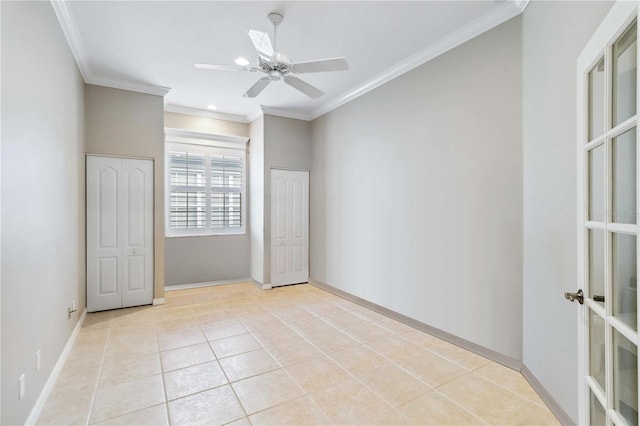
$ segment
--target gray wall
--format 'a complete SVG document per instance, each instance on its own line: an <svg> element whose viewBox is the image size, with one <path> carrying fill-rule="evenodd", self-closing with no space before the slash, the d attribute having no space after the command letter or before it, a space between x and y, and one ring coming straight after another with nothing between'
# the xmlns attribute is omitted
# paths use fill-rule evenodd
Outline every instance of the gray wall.
<svg viewBox="0 0 640 426"><path fill-rule="evenodd" d="M2 2L2 78L1 82L2 124L2 214L1 249L3 257L1 276L2 284L2 361L1 370L2 404L1 425L24 424L85 306L84 158L83 97L84 84L49 2ZM26 377L26 395L18 401L18 378L23 372ZM68 320L67 312L74 298L77 302L79 311ZM35 353L41 349L41 371L35 372Z"/></svg>
<svg viewBox="0 0 640 426"><path fill-rule="evenodd" d="M264 207L263 211L264 223L264 251L263 256L264 282L270 283L271 261L270 253L271 243L270 235L271 229L271 183L270 179L272 168L311 170L311 126L310 122L264 114Z"/></svg>
<svg viewBox="0 0 640 426"><path fill-rule="evenodd" d="M578 420L577 373L576 307L562 299L563 292L577 290L576 213L576 59L610 8L611 3L599 2L532 2L525 12L523 19L523 195L524 199L523 332L523 360L526 365L574 420Z"/></svg>
<svg viewBox="0 0 640 426"><path fill-rule="evenodd" d="M243 235L230 235L187 237L170 237L165 239L165 285L186 284L247 278L250 274L250 239L248 226L247 233ZM168 128L176 128L199 132L223 135L249 137L249 125L247 124L183 114L164 113L164 125Z"/></svg>
<svg viewBox="0 0 640 426"><path fill-rule="evenodd" d="M96 154L150 158L154 160L154 298L162 298L164 294L164 254L165 234L164 215L165 209L164 186L164 110L163 97L87 84L85 92L86 151L90 154Z"/></svg>
<svg viewBox="0 0 640 426"><path fill-rule="evenodd" d="M240 279L247 279L250 274L250 255L249 234L242 235L226 235L199 237L174 237L166 238L165 245L165 282L168 289L172 285L187 284Z"/></svg>
<svg viewBox="0 0 640 426"><path fill-rule="evenodd" d="M522 341L522 281L521 19L515 18L312 122L311 227L311 277L335 287L516 359L521 359Z"/></svg>

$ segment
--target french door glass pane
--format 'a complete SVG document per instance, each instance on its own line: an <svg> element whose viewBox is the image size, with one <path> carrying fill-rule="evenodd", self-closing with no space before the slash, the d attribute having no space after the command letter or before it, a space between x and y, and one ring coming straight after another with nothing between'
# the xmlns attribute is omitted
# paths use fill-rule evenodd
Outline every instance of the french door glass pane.
<svg viewBox="0 0 640 426"><path fill-rule="evenodd" d="M605 253L605 231L598 229L592 229L588 231L589 247L588 262L589 260L589 290L588 297L600 296L604 296L605 264L604 251Z"/></svg>
<svg viewBox="0 0 640 426"><path fill-rule="evenodd" d="M595 426L606 426L606 414L604 409L595 395L590 390L590 425Z"/></svg>
<svg viewBox="0 0 640 426"><path fill-rule="evenodd" d="M618 223L635 224L637 219L636 202L636 184L637 180L636 151L636 128L634 128L613 139L612 145L613 165L613 221Z"/></svg>
<svg viewBox="0 0 640 426"><path fill-rule="evenodd" d="M588 152L589 160L589 184L588 193L589 197L588 212L588 220L593 221L604 222L604 199L605 195L604 174L604 169L605 149L604 145L600 145Z"/></svg>
<svg viewBox="0 0 640 426"><path fill-rule="evenodd" d="M632 343L621 334L617 330L613 329L613 352L614 358L613 367L614 389L614 409L631 425L638 425L638 403L637 346Z"/></svg>
<svg viewBox="0 0 640 426"><path fill-rule="evenodd" d="M615 316L635 330L637 329L637 263L636 236L623 234L614 233L612 240L612 267L613 289L613 312Z"/></svg>
<svg viewBox="0 0 640 426"><path fill-rule="evenodd" d="M605 127L604 125L605 87L604 57L589 73L588 77L589 87L588 101L589 117L588 115L589 125L589 132L588 137L589 141L593 140L604 133Z"/></svg>
<svg viewBox="0 0 640 426"><path fill-rule="evenodd" d="M605 324L603 319L596 313L593 310L589 309L589 373L596 381L603 391L606 389L605 383L605 348L604 344L605 340Z"/></svg>
<svg viewBox="0 0 640 426"><path fill-rule="evenodd" d="M613 116L612 118L614 127L636 114L636 95L637 61L637 23L635 23L613 44Z"/></svg>

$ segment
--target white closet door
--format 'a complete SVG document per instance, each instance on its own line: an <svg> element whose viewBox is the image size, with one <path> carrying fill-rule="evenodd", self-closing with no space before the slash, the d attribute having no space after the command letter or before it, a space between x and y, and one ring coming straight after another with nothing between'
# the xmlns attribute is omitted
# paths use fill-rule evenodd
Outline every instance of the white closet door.
<svg viewBox="0 0 640 426"><path fill-rule="evenodd" d="M309 173L301 171L279 170L273 169L271 173L271 285L276 286L307 282L309 275L308 262L309 240Z"/></svg>
<svg viewBox="0 0 640 426"><path fill-rule="evenodd" d="M87 242L87 310L91 312L152 303L153 292L153 165L151 161L92 156L88 156L86 168Z"/></svg>
<svg viewBox="0 0 640 426"><path fill-rule="evenodd" d="M121 215L122 267L122 306L126 307L142 305L152 303L153 295L153 165L151 161L146 160L122 159L122 203Z"/></svg>
<svg viewBox="0 0 640 426"><path fill-rule="evenodd" d="M119 206L121 173L122 160L118 158L102 157L87 157L86 187L87 229L87 310L91 312L115 308L122 306L121 278L122 270L120 237L121 229Z"/></svg>

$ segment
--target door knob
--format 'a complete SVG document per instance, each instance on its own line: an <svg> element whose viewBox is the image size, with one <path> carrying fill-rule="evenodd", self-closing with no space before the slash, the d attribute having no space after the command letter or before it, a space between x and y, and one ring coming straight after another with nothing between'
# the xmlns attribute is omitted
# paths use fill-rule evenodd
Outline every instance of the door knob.
<svg viewBox="0 0 640 426"><path fill-rule="evenodd" d="M583 292L580 288L576 293L568 293L570 292L564 293L565 300L566 299L572 302L576 300L582 305L584 301Z"/></svg>

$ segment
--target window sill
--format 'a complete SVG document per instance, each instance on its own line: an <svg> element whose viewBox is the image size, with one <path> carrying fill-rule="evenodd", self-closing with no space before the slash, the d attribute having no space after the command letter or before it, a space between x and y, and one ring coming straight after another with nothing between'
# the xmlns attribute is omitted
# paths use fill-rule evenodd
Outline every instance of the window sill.
<svg viewBox="0 0 640 426"><path fill-rule="evenodd" d="M232 233L217 233L199 234L177 235L166 235L165 233L165 239L183 238L200 237L207 237L230 236L240 236L247 235L247 231L242 231L244 232Z"/></svg>

